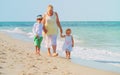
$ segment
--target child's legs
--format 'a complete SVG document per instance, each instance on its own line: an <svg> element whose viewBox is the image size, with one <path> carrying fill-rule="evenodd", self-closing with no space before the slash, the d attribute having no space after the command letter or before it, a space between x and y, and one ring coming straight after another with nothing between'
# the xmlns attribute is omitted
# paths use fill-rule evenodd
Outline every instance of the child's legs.
<svg viewBox="0 0 120 75"><path fill-rule="evenodd" d="M66 58L69 59L70 59L70 52L67 48L65 52L66 54Z"/></svg>
<svg viewBox="0 0 120 75"><path fill-rule="evenodd" d="M37 49L37 54L40 54L40 48Z"/></svg>
<svg viewBox="0 0 120 75"><path fill-rule="evenodd" d="M34 42L36 54L37 54L38 46L37 47L38 42L38 39L35 35L34 38Z"/></svg>
<svg viewBox="0 0 120 75"><path fill-rule="evenodd" d="M66 59L67 57L67 51L65 51L66 55Z"/></svg>
<svg viewBox="0 0 120 75"><path fill-rule="evenodd" d="M36 45L35 47L36 51L37 54L37 49L38 49Z"/></svg>
<svg viewBox="0 0 120 75"><path fill-rule="evenodd" d="M68 52L68 57L70 60L70 54L71 54L69 50Z"/></svg>
<svg viewBox="0 0 120 75"><path fill-rule="evenodd" d="M37 52L40 53L41 44L43 39L43 37L40 37L38 40L38 45L37 43L38 47L37 45L38 49L37 47Z"/></svg>

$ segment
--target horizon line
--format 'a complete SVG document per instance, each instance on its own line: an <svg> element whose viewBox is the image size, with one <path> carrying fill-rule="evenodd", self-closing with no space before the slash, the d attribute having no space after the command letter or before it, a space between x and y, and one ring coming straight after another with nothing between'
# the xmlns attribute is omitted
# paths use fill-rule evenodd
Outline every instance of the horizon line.
<svg viewBox="0 0 120 75"><path fill-rule="evenodd" d="M94 22L92 21L97 22L120 22L120 21L116 20L117 21L113 20L103 20L105 21L101 20L102 21L98 20L83 20L77 21L79 20L73 21L68 20L64 21L59 21L62 22ZM0 21L1 22L36 22L34 21Z"/></svg>

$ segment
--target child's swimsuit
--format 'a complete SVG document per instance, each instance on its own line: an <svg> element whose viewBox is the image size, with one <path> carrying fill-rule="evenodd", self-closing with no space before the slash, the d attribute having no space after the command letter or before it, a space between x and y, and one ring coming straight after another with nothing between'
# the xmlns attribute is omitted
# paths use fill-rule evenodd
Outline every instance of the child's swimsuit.
<svg viewBox="0 0 120 75"><path fill-rule="evenodd" d="M72 36L71 35L69 36L66 35L65 37L65 41L63 46L63 50L68 51L72 51Z"/></svg>

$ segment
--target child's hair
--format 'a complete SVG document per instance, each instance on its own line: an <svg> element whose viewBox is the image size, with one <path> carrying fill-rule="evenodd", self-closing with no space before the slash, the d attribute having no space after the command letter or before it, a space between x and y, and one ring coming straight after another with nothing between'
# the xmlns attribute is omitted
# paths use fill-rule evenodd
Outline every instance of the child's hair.
<svg viewBox="0 0 120 75"><path fill-rule="evenodd" d="M69 28L67 29L66 30L66 34L68 30L69 31L71 32L71 29Z"/></svg>
<svg viewBox="0 0 120 75"><path fill-rule="evenodd" d="M42 15L38 15L37 18L37 20L42 20Z"/></svg>

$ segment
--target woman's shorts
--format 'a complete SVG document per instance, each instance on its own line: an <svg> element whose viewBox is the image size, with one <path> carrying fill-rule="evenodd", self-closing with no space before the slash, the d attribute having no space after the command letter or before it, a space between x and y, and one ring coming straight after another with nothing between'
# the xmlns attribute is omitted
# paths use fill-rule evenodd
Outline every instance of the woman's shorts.
<svg viewBox="0 0 120 75"><path fill-rule="evenodd" d="M56 45L57 43L57 35L47 35L46 38L46 47L49 48L52 46L50 45Z"/></svg>

